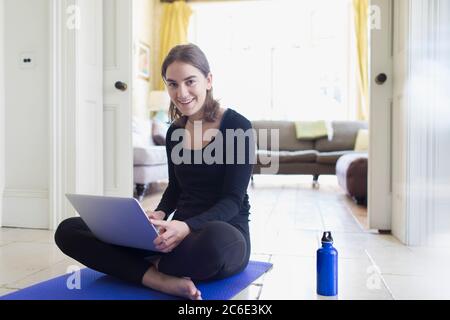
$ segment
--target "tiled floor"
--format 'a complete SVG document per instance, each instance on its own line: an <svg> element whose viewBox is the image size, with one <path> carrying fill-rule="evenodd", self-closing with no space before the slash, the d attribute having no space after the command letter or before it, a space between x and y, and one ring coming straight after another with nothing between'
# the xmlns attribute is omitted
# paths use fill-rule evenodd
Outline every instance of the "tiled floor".
<svg viewBox="0 0 450 320"><path fill-rule="evenodd" d="M324 299L315 294L315 257L322 231L331 229L339 255L339 296L335 299L450 299L450 276L445 272L450 264L450 249L412 248L403 245L392 236L378 234L365 228L365 210L353 204L338 187L335 177L321 177L320 189L311 189L311 177L295 176L255 176L255 186L248 189L252 207L251 212L252 260L271 261L275 267L238 295L235 299ZM52 231L2 228L0 232L0 296L65 273L69 265L81 265L62 254L54 244ZM161 191L145 198L143 207L154 208L161 195Z"/></svg>

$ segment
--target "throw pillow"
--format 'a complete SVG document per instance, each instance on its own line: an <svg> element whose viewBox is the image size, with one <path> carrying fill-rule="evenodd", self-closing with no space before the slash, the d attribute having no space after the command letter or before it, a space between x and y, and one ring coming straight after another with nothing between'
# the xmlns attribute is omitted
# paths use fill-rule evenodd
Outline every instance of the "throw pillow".
<svg viewBox="0 0 450 320"><path fill-rule="evenodd" d="M161 122L156 120L153 121L152 130L152 137L155 144L156 145L165 145L166 143L166 136L168 128L168 126Z"/></svg>
<svg viewBox="0 0 450 320"><path fill-rule="evenodd" d="M151 135L152 131L152 121L149 119L137 118L139 117L133 117L132 125L133 143L133 147L146 147L150 145L154 145L153 139Z"/></svg>
<svg viewBox="0 0 450 320"><path fill-rule="evenodd" d="M358 132L356 139L354 150L355 151L368 151L369 139L369 133L368 129L359 129Z"/></svg>
<svg viewBox="0 0 450 320"><path fill-rule="evenodd" d="M313 140L324 137L328 137L328 132L327 125L325 121L296 121L295 124L296 131L296 135L297 139L309 140Z"/></svg>

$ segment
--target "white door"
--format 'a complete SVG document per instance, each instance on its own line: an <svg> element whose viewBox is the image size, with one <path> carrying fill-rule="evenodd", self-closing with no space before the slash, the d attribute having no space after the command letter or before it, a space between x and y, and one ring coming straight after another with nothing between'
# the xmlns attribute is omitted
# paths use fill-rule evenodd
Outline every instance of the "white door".
<svg viewBox="0 0 450 320"><path fill-rule="evenodd" d="M392 189L391 184L391 114L393 78L392 63L392 26L393 0L371 0L370 7L370 56L369 69L370 113L370 133L368 187L368 211L369 225L370 229L391 230L392 211L391 200Z"/></svg>
<svg viewBox="0 0 450 320"><path fill-rule="evenodd" d="M132 0L103 0L104 16L104 90L104 191L105 195L129 197L133 195L133 161L131 128L132 102L131 98L132 60Z"/></svg>

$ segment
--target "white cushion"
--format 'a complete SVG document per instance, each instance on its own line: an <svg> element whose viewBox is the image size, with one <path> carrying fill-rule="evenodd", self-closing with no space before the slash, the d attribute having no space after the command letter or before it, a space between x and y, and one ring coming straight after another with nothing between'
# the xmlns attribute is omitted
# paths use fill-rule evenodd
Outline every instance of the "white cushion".
<svg viewBox="0 0 450 320"><path fill-rule="evenodd" d="M152 121L149 119L144 119L136 117L133 117L132 122L132 131L133 147L140 147L144 148L150 146L155 146L152 136Z"/></svg>

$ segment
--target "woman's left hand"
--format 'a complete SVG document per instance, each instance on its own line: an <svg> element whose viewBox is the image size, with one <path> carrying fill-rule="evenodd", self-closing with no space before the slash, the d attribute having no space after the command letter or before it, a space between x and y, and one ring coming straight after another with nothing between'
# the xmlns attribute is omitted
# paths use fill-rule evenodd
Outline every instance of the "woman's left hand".
<svg viewBox="0 0 450 320"><path fill-rule="evenodd" d="M176 220L169 221L151 219L150 222L154 225L160 229L166 230L154 240L155 247L162 252L166 253L171 252L174 248L178 246L181 241L190 233L190 229L188 225L184 222Z"/></svg>

